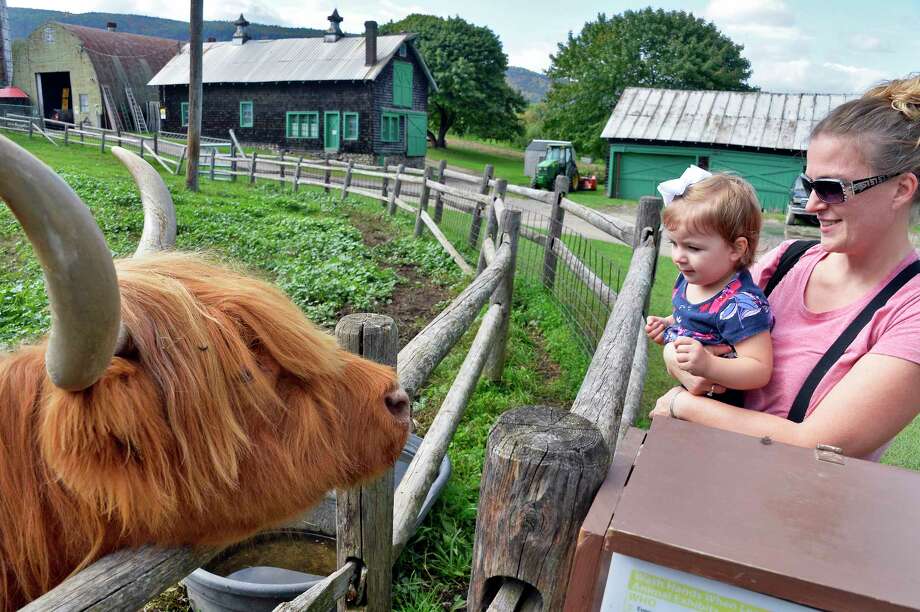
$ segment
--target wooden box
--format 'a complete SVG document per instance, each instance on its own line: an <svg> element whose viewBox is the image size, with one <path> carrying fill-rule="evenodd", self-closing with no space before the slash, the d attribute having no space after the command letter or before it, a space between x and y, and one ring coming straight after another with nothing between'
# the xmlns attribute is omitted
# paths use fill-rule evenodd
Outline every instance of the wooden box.
<svg viewBox="0 0 920 612"><path fill-rule="evenodd" d="M920 608L920 473L810 449L800 448L666 418L656 420L648 434L631 428L618 450L579 535L566 602L567 611L600 610L607 590L606 610L679 610L701 605L716 609L797 609L801 606L837 610L900 610ZM626 583L637 587L631 603L612 597ZM656 588L688 598L681 606L664 596L656 601ZM634 573L628 579L618 574L618 566ZM662 569L659 576L647 573L649 567ZM722 597L706 603L698 598L704 597Z"/></svg>

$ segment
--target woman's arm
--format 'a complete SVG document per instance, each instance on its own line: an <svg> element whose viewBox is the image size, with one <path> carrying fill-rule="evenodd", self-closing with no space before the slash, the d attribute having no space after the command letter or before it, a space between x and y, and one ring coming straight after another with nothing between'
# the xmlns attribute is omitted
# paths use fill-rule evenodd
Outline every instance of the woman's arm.
<svg viewBox="0 0 920 612"><path fill-rule="evenodd" d="M795 423L782 417L730 406L709 398L683 393L674 397L681 389L673 389L660 399L651 416L667 415L670 403L674 399L674 413L681 419L753 436L769 436L775 441L812 448L821 443L839 447L847 456L862 457L877 449L908 425L920 412L920 365L895 357L873 354L863 356L802 423Z"/></svg>
<svg viewBox="0 0 920 612"><path fill-rule="evenodd" d="M728 359L714 356L697 341L690 338L681 337L674 341L676 363L679 368L728 388L742 390L757 389L766 385L770 379L773 367L772 341L769 332L764 331L735 344L736 358Z"/></svg>

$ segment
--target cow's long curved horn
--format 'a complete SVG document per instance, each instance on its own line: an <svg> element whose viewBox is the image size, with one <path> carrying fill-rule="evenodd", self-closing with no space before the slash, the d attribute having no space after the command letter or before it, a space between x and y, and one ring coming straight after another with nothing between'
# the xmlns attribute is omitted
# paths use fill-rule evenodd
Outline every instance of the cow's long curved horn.
<svg viewBox="0 0 920 612"><path fill-rule="evenodd" d="M75 391L87 388L99 379L111 362L119 328L120 314L120 296L111 253L89 210L72 189L46 165L7 138L0 135L0 198L5 200L28 236L43 267L52 315L52 327L46 355L46 368L53 383L60 388Z"/></svg>
<svg viewBox="0 0 920 612"><path fill-rule="evenodd" d="M176 216L173 201L165 184L158 172L148 163L137 155L121 147L113 147L112 151L131 174L140 191L144 212L144 225L142 235L134 256L139 256L174 248L176 237Z"/></svg>

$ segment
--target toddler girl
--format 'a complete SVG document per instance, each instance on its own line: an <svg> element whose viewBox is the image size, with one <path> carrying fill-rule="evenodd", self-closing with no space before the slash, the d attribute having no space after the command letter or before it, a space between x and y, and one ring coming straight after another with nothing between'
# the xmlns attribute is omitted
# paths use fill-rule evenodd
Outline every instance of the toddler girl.
<svg viewBox="0 0 920 612"><path fill-rule="evenodd" d="M753 281L747 267L752 263L762 223L759 202L751 185L742 178L726 174L713 174L692 165L680 178L660 184L658 188L666 202L662 220L671 240L671 257L680 272L672 296L673 311L669 317L648 316L646 332L651 339L674 351L679 369L711 381L713 385L709 394L721 387L738 390L755 389L766 385L772 374L772 346L770 332L773 321L768 302L762 291ZM703 346L726 345L733 350L720 358Z"/></svg>

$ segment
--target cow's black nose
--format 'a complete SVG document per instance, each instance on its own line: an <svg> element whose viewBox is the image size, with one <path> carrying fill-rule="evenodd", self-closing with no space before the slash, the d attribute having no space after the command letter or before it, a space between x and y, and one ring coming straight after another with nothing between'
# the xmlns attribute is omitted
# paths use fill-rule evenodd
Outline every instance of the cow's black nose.
<svg viewBox="0 0 920 612"><path fill-rule="evenodd" d="M406 392L400 387L396 387L385 395L385 402L388 410L396 417L400 420L404 420L408 422L410 415L410 401Z"/></svg>

